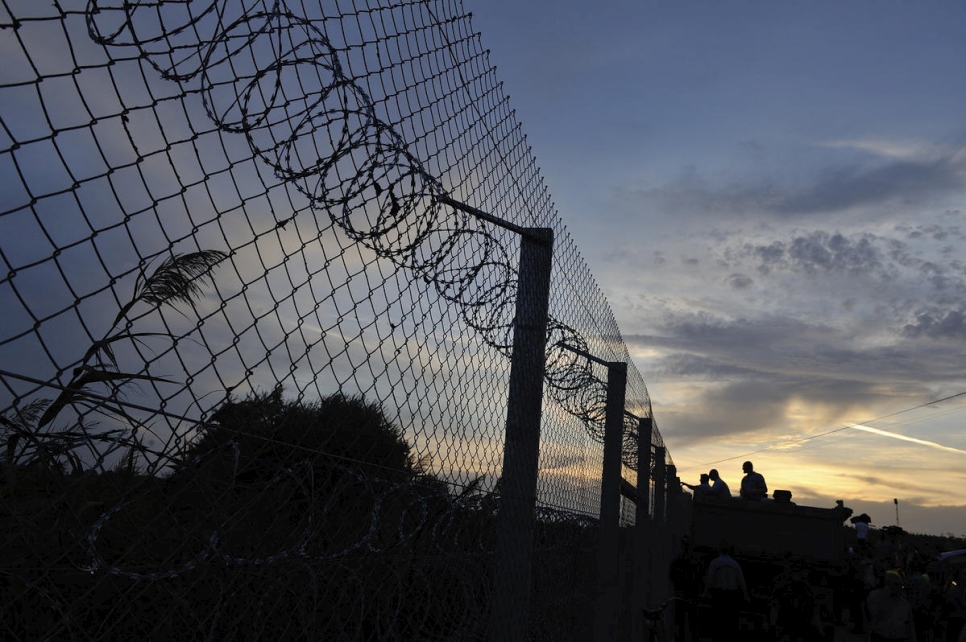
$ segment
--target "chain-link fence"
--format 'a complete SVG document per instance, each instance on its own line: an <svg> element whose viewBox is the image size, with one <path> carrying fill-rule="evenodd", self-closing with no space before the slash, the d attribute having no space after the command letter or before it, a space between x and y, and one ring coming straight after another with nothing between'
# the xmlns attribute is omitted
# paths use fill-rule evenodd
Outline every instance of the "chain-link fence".
<svg viewBox="0 0 966 642"><path fill-rule="evenodd" d="M606 363L627 363L625 413L652 418L647 388L631 361L607 302L566 231L468 14L459 1L307 0L0 0L0 399L4 476L0 501L5 546L0 557L0 631L16 639L182 639L471 640L489 636L497 521L501 488L522 230L548 228L554 236L528 612L531 639L582 639L594 613L607 381ZM638 465L636 432L624 429L622 475L633 485ZM624 495L620 523L632 525L639 500ZM651 514L666 487L640 492ZM650 451L664 450L654 426Z"/></svg>

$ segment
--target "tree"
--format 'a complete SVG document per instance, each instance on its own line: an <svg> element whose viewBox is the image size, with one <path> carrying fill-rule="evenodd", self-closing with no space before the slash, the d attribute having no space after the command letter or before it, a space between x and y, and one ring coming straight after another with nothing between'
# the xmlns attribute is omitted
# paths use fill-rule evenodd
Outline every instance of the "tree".
<svg viewBox="0 0 966 642"><path fill-rule="evenodd" d="M411 479L424 474L401 430L387 418L380 405L366 401L362 396L331 395L317 401L283 400L281 387L269 393L256 393L243 400L229 400L216 410L198 438L186 450L175 476L190 469L216 470L228 480L245 483L269 482L282 469L309 464L314 470L355 469L373 477L396 480Z"/></svg>

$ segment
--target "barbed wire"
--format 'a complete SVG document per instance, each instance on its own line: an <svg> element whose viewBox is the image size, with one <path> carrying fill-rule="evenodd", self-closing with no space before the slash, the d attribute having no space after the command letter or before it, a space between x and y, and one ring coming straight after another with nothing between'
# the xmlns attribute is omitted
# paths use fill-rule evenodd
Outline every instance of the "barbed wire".
<svg viewBox="0 0 966 642"><path fill-rule="evenodd" d="M475 639L485 636L497 514L509 363L518 286L516 237L452 204L465 203L521 228L550 227L555 238L538 487L533 639L579 638L594 599L587 570L597 526L607 372L573 350L628 364L627 412L653 419L650 399L605 299L554 209L538 167L467 14L458 0L344 2L59 0L47 5L0 3L5 63L0 79L0 303L0 445L5 481L0 487L0 519L4 526L0 619L8 637L40 639L98 638L118 633L153 639L235 637L242 631L285 639ZM626 424L623 453L625 468L635 468L637 444ZM655 425L650 448L664 446ZM92 615L106 608L116 617L98 620Z"/></svg>

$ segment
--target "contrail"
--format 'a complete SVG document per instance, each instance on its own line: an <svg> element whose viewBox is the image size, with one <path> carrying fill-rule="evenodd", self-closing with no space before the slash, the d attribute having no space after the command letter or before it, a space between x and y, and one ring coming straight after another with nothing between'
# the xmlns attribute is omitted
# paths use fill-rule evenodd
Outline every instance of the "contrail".
<svg viewBox="0 0 966 642"><path fill-rule="evenodd" d="M947 446L931 441L920 439L886 431L876 428L859 424L854 424L849 427L859 430L875 434L909 442L934 448L938 450L960 454L966 454L966 450L956 448Z"/></svg>

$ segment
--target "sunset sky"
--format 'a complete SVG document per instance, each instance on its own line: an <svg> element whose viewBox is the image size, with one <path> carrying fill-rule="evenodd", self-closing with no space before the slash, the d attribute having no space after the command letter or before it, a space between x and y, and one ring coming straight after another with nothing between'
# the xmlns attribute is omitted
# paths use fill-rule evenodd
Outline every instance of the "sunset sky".
<svg viewBox="0 0 966 642"><path fill-rule="evenodd" d="M465 0L539 163L557 208L606 294L653 400L655 417L683 480L692 482L713 466L737 489L743 459L752 459L773 488L791 489L797 502L829 506L837 498L872 516L874 527L896 523L914 532L966 534L966 394L966 306L966 73L966 5L871 2L746 3L621 1L592 4L567 0Z"/></svg>

